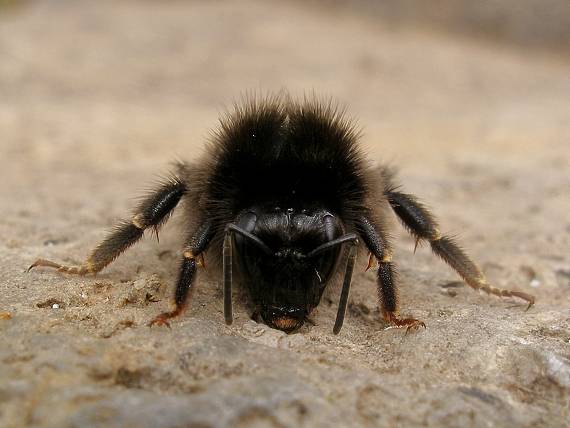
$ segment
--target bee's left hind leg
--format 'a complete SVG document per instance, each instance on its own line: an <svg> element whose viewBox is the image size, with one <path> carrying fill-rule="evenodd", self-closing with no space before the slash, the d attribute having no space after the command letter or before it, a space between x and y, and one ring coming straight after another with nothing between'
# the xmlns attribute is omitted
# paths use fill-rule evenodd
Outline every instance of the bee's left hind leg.
<svg viewBox="0 0 570 428"><path fill-rule="evenodd" d="M527 310L534 304L535 300L534 296L523 292L498 288L489 284L485 276L479 268L456 243L452 238L442 235L436 220L430 212L412 195L389 190L385 193L392 208L408 230L416 239L416 244L422 240L427 240L430 244L433 252L453 268L465 281L468 285L475 289L480 289L490 294L503 297L516 297L528 302Z"/></svg>
<svg viewBox="0 0 570 428"><path fill-rule="evenodd" d="M186 190L185 186L178 178L174 177L164 183L140 203L130 221L124 220L118 223L110 234L94 249L85 262L78 266L67 266L44 259L37 259L27 270L40 266L54 268L61 272L72 274L84 275L98 272L113 261L123 252L139 240L147 228L152 228L157 232L161 224L165 222L182 197Z"/></svg>

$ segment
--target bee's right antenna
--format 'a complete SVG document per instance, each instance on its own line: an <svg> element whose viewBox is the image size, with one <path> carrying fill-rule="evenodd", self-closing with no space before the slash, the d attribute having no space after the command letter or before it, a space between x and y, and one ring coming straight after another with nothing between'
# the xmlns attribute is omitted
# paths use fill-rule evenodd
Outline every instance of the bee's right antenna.
<svg viewBox="0 0 570 428"><path fill-rule="evenodd" d="M232 298L232 249L234 233L237 233L247 239L255 245L261 250L267 254L273 254L270 248L262 241L257 237L238 226L234 224L229 224L226 228L223 246L223 284L224 306L224 315L226 324L231 325L233 321Z"/></svg>
<svg viewBox="0 0 570 428"><path fill-rule="evenodd" d="M233 230L227 227L223 244L223 285L224 307L224 315L226 324L231 325L233 321L232 296L232 248Z"/></svg>

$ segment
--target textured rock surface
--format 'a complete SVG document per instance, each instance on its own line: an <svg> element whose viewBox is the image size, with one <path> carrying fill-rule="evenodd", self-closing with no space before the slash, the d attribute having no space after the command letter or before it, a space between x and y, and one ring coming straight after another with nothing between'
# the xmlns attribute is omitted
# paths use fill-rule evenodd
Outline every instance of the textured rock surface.
<svg viewBox="0 0 570 428"><path fill-rule="evenodd" d="M253 2L203 3L116 2L29 2L0 12L0 415L0 426L134 426L138 427L283 426L565 426L570 417L570 197L570 63L553 55L516 51L475 41L401 30L348 12ZM201 272L188 312L168 329L145 327L151 317L168 308L181 246L176 216L164 229L159 243L149 237L96 277L64 276L48 270L24 271L38 255L71 263L80 261L158 173L165 171L171 158L196 158L222 107L246 89L278 90L286 86L294 95L313 89L346 102L365 130L363 143L372 161L385 160L400 166L402 183L431 204L446 231L456 233L495 284L537 294L537 305L526 313L523 305L474 293L424 248L412 255L413 241L395 224L396 255L400 269L402 313L425 320L428 329L411 334L389 329L378 319L373 274L363 272L367 257L362 253L345 326L340 336L332 335L338 289L323 301L311 325L290 336L251 321L242 302L238 304L234 326L223 324L221 293L214 272Z"/></svg>

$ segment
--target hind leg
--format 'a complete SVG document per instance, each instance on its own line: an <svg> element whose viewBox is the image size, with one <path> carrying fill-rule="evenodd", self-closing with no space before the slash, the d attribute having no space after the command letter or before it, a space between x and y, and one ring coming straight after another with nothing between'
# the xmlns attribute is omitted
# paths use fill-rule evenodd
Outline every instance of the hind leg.
<svg viewBox="0 0 570 428"><path fill-rule="evenodd" d="M40 266L54 268L61 272L82 275L98 272L113 261L123 252L140 239L147 228L153 228L158 235L158 228L164 223L183 195L186 190L185 186L178 178L173 178L163 184L140 203L130 221L123 220L116 225L113 230L92 252L80 266L67 266L44 259L38 259L27 270Z"/></svg>
<svg viewBox="0 0 570 428"><path fill-rule="evenodd" d="M527 309L534 305L535 297L523 292L498 288L491 285L479 268L456 243L452 238L441 234L438 224L433 216L414 196L394 191L387 191L386 195L392 208L408 230L416 239L416 247L419 241L425 240L429 242L433 252L454 269L465 281L468 285L475 289L499 296L519 298L529 303Z"/></svg>

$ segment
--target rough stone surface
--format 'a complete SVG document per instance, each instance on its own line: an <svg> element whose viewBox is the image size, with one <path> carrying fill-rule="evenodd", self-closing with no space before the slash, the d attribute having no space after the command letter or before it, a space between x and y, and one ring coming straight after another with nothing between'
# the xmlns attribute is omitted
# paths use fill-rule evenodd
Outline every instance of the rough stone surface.
<svg viewBox="0 0 570 428"><path fill-rule="evenodd" d="M264 2L26 2L0 11L0 426L138 427L519 426L568 426L570 415L570 140L570 63L553 53L513 50L490 43L398 28L343 9ZM145 323L169 306L181 246L177 215L163 230L159 244L150 236L96 277L72 277L41 269L26 273L27 266L39 256L71 263L79 262L151 182L176 157L192 159L199 155L221 109L245 90L278 90L282 87L299 96L305 90L328 94L346 103L364 129L363 143L371 161L386 161L399 166L402 184L431 205L446 231L456 234L495 284L536 294L537 305L525 313L522 303L478 294L467 287L424 247L413 254L413 241L395 224L396 254L400 272L402 313L425 320L428 329L409 334L384 327L376 306L374 273L363 273L367 255L361 253L345 326L339 336L331 334L339 291L333 289L314 316L315 323L290 336L250 320L243 301L237 301L234 326L224 325L219 277L208 269L201 271L188 312L168 328L148 328Z"/></svg>

